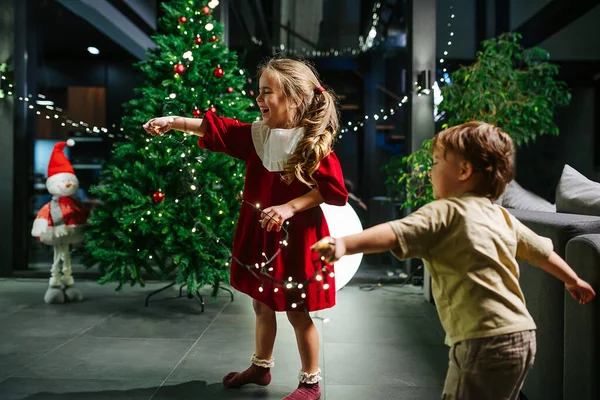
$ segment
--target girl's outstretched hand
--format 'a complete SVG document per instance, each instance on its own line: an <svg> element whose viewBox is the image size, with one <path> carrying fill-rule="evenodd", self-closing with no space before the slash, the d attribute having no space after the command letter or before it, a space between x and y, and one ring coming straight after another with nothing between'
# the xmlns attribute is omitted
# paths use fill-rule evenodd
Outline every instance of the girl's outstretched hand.
<svg viewBox="0 0 600 400"><path fill-rule="evenodd" d="M575 300L579 301L580 304L587 304L595 297L595 293L592 287L587 282L580 279L578 279L572 284L565 284L566 288Z"/></svg>
<svg viewBox="0 0 600 400"><path fill-rule="evenodd" d="M157 118L153 118L143 125L143 127L150 135L155 136L159 136L167 132L172 129L172 124L175 118L171 117L159 117Z"/></svg>
<svg viewBox="0 0 600 400"><path fill-rule="evenodd" d="M261 215L261 227L264 229L266 226L268 232L274 229L279 232L284 222L294 216L294 211L292 207L286 203L282 205L265 208Z"/></svg>
<svg viewBox="0 0 600 400"><path fill-rule="evenodd" d="M343 238L336 239L331 237L326 237L317 242L310 249L320 254L321 258L325 261L329 263L333 263L337 261L346 254L346 247Z"/></svg>

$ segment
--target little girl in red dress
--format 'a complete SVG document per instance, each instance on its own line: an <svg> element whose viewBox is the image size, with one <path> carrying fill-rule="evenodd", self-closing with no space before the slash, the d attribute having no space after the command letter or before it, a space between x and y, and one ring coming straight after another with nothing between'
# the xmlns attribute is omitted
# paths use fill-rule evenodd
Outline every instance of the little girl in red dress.
<svg viewBox="0 0 600 400"><path fill-rule="evenodd" d="M229 373L222 379L225 387L238 388L249 383L268 385L271 380L270 368L275 365L272 355L276 331L275 311L285 311L295 331L302 365L298 388L283 400L315 400L320 399L319 336L308 312L329 308L335 305L335 278L332 265L325 264L309 246L330 233L319 204L326 203L341 206L347 202L348 196L339 162L331 146L339 125L335 97L322 87L313 68L303 62L287 59L272 59L259 68L259 94L256 100L262 115L262 121L249 125L208 112L202 120L178 117L164 117L151 120L143 126L151 134L162 134L171 129L186 130L200 136L198 143L202 148L227 154L246 162L246 174L242 205L234 239L230 282L234 288L252 297L256 318L256 347L251 359L251 365L246 371Z"/></svg>

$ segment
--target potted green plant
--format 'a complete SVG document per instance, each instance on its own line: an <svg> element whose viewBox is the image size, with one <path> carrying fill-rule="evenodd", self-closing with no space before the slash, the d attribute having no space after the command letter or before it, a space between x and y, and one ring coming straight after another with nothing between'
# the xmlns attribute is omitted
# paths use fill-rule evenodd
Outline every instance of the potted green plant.
<svg viewBox="0 0 600 400"><path fill-rule="evenodd" d="M493 124L510 134L517 148L532 142L540 135L559 135L559 130L554 120L556 107L567 106L571 99L567 85L558 79L558 66L548 62L549 53L539 47L524 48L518 43L522 36L517 33L507 33L496 38L487 40L482 43L483 49L477 53L477 59L472 65L462 66L451 74L451 84L443 86L441 90L443 99L438 108L444 119L442 129L469 121L476 120ZM383 167L388 176L386 182L393 196L399 198L400 208L417 208L433 200L433 195L427 171L431 168L431 139L423 143L421 149L407 156L401 157L393 157L389 163Z"/></svg>

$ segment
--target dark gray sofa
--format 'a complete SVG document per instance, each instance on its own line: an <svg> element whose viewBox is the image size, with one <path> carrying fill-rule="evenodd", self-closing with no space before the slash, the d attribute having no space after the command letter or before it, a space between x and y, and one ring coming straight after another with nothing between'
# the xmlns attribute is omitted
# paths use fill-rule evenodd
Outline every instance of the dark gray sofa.
<svg viewBox="0 0 600 400"><path fill-rule="evenodd" d="M520 266L521 274L520 281L525 297L527 306L537 325L537 352L535 364L528 375L523 391L529 400L600 400L600 300L596 299L590 304L583 306L577 303L564 288L563 283L540 269L522 262ZM540 235L551 238L556 252L565 259L578 275L589 282L596 290L600 290L600 217L583 215L528 211L509 209L509 211L523 223Z"/></svg>

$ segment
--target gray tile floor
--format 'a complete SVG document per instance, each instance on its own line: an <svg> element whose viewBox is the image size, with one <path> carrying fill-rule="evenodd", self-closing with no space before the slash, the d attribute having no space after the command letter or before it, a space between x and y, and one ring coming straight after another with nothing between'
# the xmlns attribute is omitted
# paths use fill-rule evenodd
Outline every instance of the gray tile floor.
<svg viewBox="0 0 600 400"><path fill-rule="evenodd" d="M267 387L248 387L238 390L225 390L220 380L227 372L247 368L253 348L253 314L250 299L237 292L233 303L224 291L213 301L206 291L206 307L204 315L193 300L181 299L151 303L147 309L144 305L145 295L162 285L153 283L145 288L127 288L115 295L114 286L102 286L90 281L77 283L85 296L85 302L65 305L47 305L42 302L47 280L0 279L0 399L5 400L84 400L248 399L280 400L295 388L300 363L293 332L284 314L278 315L278 336L275 349L276 366L273 371L273 383ZM420 287L383 286L367 292L356 286L347 286L338 293L338 306L318 313L314 317L322 340L321 365L324 375L322 400L387 399L439 400L447 364L447 349L443 344L443 333L433 306L424 301Z"/></svg>

